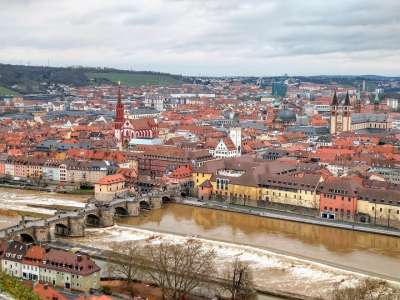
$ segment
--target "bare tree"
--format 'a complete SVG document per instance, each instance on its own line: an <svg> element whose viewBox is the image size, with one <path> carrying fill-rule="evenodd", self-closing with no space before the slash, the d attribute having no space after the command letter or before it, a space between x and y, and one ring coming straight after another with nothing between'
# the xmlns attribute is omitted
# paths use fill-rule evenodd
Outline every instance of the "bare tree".
<svg viewBox="0 0 400 300"><path fill-rule="evenodd" d="M229 293L231 300L242 300L255 299L256 295L254 288L252 274L250 268L248 264L237 258L227 266L223 275L224 282L223 286L223 290Z"/></svg>
<svg viewBox="0 0 400 300"><path fill-rule="evenodd" d="M332 297L333 300L387 300L391 300L400 299L400 291L394 288L390 287L386 281L370 279L366 279L359 285L355 287L351 287L341 288L337 286L333 292Z"/></svg>
<svg viewBox="0 0 400 300"><path fill-rule="evenodd" d="M146 255L150 261L147 265L152 266L146 270L148 275L161 289L163 294L163 298L172 299L176 300L181 299L191 293L195 288L199 286L204 279L208 278L210 274L213 274L214 268L214 260L215 254L213 250L204 249L201 242L193 240L189 240L183 244L175 244L168 242L147 246Z"/></svg>
<svg viewBox="0 0 400 300"><path fill-rule="evenodd" d="M142 248L138 244L133 241L122 243L113 243L111 246L111 250L108 256L108 271L111 276L116 277L120 277L126 279L127 283L127 287L130 288L132 283L136 278L140 271L142 267L142 257L141 259ZM133 293L133 290L130 291Z"/></svg>

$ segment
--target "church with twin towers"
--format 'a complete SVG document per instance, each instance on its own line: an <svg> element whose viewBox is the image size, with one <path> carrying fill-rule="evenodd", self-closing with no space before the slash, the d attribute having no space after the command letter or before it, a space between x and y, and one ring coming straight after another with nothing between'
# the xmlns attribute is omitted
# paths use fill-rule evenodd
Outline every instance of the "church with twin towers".
<svg viewBox="0 0 400 300"><path fill-rule="evenodd" d="M374 100L374 108L375 112L362 112L362 105L360 101L357 97L350 97L349 93L347 92L344 99L340 100L335 90L331 103L330 126L330 133L333 135L345 132L371 132L388 131L391 129L392 125L390 120L388 114L378 112L378 103Z"/></svg>

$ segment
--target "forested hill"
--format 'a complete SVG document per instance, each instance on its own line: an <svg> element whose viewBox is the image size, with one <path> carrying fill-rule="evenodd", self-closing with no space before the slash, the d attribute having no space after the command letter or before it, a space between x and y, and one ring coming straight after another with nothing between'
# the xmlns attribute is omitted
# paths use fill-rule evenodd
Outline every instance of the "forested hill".
<svg viewBox="0 0 400 300"><path fill-rule="evenodd" d="M152 85L174 85L183 83L186 80L182 76L169 74L143 71L131 71L114 69L98 68L70 67L66 68L58 67L29 66L19 65L0 64L0 93L17 94L24 94L42 92L45 86L51 84L62 84L78 86L87 85L91 83L116 83L121 80L122 84L131 86Z"/></svg>

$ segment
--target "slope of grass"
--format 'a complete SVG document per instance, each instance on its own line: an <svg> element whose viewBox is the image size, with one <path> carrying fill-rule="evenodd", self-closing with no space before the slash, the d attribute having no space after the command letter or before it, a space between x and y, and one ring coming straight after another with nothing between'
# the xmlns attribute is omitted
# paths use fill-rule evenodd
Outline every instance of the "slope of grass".
<svg viewBox="0 0 400 300"><path fill-rule="evenodd" d="M40 297L35 294L30 288L24 285L18 280L4 273L0 273L0 291L6 293L11 296L14 298L12 299L21 300L40 300Z"/></svg>
<svg viewBox="0 0 400 300"><path fill-rule="evenodd" d="M144 85L158 85L163 86L174 85L178 85L182 83L182 81L169 74L157 74L135 73L129 73L107 72L90 72L86 75L91 79L107 79L115 83L120 81L122 85L125 85L133 87L138 87Z"/></svg>
<svg viewBox="0 0 400 300"><path fill-rule="evenodd" d="M0 96L14 96L19 95L18 93L14 91L9 89L2 86L0 86Z"/></svg>

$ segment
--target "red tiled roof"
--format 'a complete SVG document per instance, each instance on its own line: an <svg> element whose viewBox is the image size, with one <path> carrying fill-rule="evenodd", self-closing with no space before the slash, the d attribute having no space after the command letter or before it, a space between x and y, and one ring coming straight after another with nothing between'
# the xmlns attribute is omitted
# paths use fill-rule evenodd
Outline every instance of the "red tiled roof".
<svg viewBox="0 0 400 300"><path fill-rule="evenodd" d="M40 263L42 262L45 255L45 248L35 245L31 247L27 250L27 251L24 258L24 261L28 261L31 263L36 261L36 262Z"/></svg>
<svg viewBox="0 0 400 300"><path fill-rule="evenodd" d="M50 249L45 255L44 259L46 262L45 267L49 269L60 270L71 273L85 276L96 272L100 271L100 269L90 257L86 255L82 254L77 254L62 250L54 249Z"/></svg>
<svg viewBox="0 0 400 300"><path fill-rule="evenodd" d="M39 283L37 284L36 284L33 290L41 299L46 300L68 300L65 296L53 288L49 286L44 284Z"/></svg>
<svg viewBox="0 0 400 300"><path fill-rule="evenodd" d="M101 179L96 182L96 184L113 184L123 182L125 182L125 177L121 174L113 174L115 175L110 175L102 177Z"/></svg>

